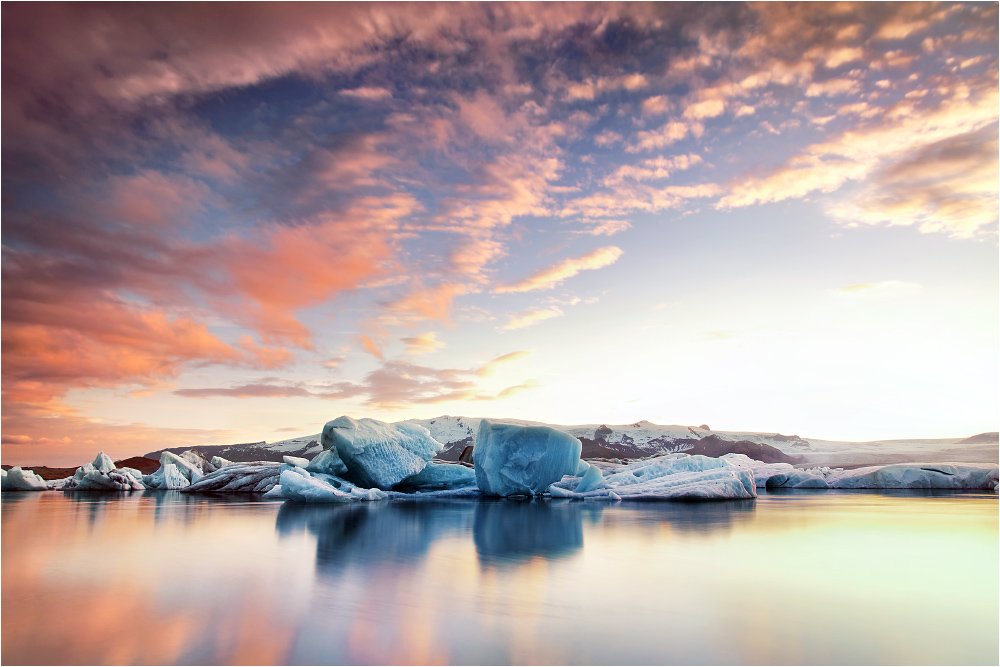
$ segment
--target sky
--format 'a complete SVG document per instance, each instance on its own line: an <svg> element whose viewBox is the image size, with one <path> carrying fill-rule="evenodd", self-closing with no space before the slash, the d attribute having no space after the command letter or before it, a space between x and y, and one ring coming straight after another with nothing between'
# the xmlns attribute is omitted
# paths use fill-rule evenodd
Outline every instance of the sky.
<svg viewBox="0 0 1000 667"><path fill-rule="evenodd" d="M562 424L652 422L845 440L964 437L998 428L998 20L996 3L533 4L121 3L107 4L2 4L2 459L7 464L78 465L102 449L117 459L163 448L306 437L340 414L394 421L443 415L510 417Z"/></svg>

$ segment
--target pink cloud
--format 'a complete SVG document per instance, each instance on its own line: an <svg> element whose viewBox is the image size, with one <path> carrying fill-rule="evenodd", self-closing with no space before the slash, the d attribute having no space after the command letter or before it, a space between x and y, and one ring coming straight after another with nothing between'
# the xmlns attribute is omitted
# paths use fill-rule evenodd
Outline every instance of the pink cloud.
<svg viewBox="0 0 1000 667"><path fill-rule="evenodd" d="M595 250L580 257L567 259L551 267L538 271L530 277L513 284L499 287L494 290L498 294L523 292L536 290L549 289L585 270L592 270L604 267L614 263L624 252L619 248L612 245Z"/></svg>

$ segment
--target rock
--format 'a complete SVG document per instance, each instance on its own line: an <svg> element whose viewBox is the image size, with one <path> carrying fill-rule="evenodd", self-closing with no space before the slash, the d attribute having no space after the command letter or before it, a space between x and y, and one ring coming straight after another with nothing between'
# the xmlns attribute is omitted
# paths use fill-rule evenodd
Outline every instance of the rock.
<svg viewBox="0 0 1000 667"><path fill-rule="evenodd" d="M474 447L471 445L465 447L459 457L458 462L464 463L473 464L473 455Z"/></svg>
<svg viewBox="0 0 1000 667"><path fill-rule="evenodd" d="M497 496L528 495L542 495L552 483L559 481L565 475L574 475L580 465L581 441L566 433L546 426L523 426L490 421L484 418L480 423L473 452L477 485L485 494Z"/></svg>

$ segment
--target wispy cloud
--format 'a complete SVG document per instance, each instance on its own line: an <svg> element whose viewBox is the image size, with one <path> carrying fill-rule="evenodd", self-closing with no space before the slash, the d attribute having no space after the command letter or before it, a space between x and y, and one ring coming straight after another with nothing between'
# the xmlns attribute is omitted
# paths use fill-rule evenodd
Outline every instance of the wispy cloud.
<svg viewBox="0 0 1000 667"><path fill-rule="evenodd" d="M574 276L584 270L592 270L602 268L616 262L624 252L616 246L608 246L596 250L577 258L571 258L551 267L539 271L524 280L508 285L499 287L494 290L498 294L522 292L537 290L549 289Z"/></svg>
<svg viewBox="0 0 1000 667"><path fill-rule="evenodd" d="M565 313L559 308L554 306L549 308L540 308L531 310L511 316L506 324L502 328L506 330L512 330L524 328L545 320L561 316Z"/></svg>

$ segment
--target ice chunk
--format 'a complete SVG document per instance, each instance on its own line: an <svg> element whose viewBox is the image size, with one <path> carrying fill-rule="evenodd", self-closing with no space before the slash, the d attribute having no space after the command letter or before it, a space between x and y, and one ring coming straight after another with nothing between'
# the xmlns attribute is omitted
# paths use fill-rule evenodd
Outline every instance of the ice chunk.
<svg viewBox="0 0 1000 667"><path fill-rule="evenodd" d="M406 490L437 490L463 487L476 485L476 476L474 470L461 465L429 462L422 471L403 480L397 487Z"/></svg>
<svg viewBox="0 0 1000 667"><path fill-rule="evenodd" d="M168 451L163 451L160 458L161 468L154 473L143 477L143 482L148 488L157 489L178 489L186 487L202 478L202 470L196 463L201 463L197 456L185 458ZM179 481L178 477L183 478L184 482ZM172 471L168 472L168 467L172 467ZM189 454L190 450L184 454ZM188 459L193 459L195 463Z"/></svg>
<svg viewBox="0 0 1000 667"><path fill-rule="evenodd" d="M283 458L284 463L288 465L304 469L309 465L310 461L304 458L284 455Z"/></svg>
<svg viewBox="0 0 1000 667"><path fill-rule="evenodd" d="M549 488L552 496L614 500L705 499L739 499L757 497L753 473L747 468L740 468L724 459L678 454L671 454L634 462L603 478L602 487L581 492L582 481L574 478L565 479Z"/></svg>
<svg viewBox="0 0 1000 667"><path fill-rule="evenodd" d="M756 488L764 488L768 479L776 475L784 473L790 473L796 469L790 463L766 463L752 459L744 454L730 453L720 457L739 467L752 471L754 475Z"/></svg>
<svg viewBox="0 0 1000 667"><path fill-rule="evenodd" d="M266 493L273 489L278 482L280 465L275 462L257 462L249 463L235 462L227 465L203 477L193 484L183 489L184 492L195 493L211 492L216 493Z"/></svg>
<svg viewBox="0 0 1000 667"><path fill-rule="evenodd" d="M214 468L218 470L231 464L232 462L222 457L218 456L212 456L211 462Z"/></svg>
<svg viewBox="0 0 1000 667"><path fill-rule="evenodd" d="M336 449L328 449L322 451L313 458L305 468L311 472L318 472L332 475L341 476L347 474L348 470L339 456Z"/></svg>
<svg viewBox="0 0 1000 667"><path fill-rule="evenodd" d="M825 479L831 488L852 489L949 489L974 490L995 490L998 480L998 467L994 464L928 464L912 463L862 468L844 471L830 471Z"/></svg>
<svg viewBox="0 0 1000 667"><path fill-rule="evenodd" d="M23 470L19 467L13 467L8 471L4 471L0 485L0 490L5 491L43 491L47 489L47 484L41 477L30 470Z"/></svg>
<svg viewBox="0 0 1000 667"><path fill-rule="evenodd" d="M137 469L128 467L117 468L117 472L128 475L141 484L143 475L142 472Z"/></svg>
<svg viewBox="0 0 1000 667"><path fill-rule="evenodd" d="M352 502L362 500L381 500L389 497L385 492L377 489L361 489L343 480L338 480L327 475L321 474L304 476L293 470L286 470L281 473L279 481L283 497L300 502L334 503Z"/></svg>
<svg viewBox="0 0 1000 667"><path fill-rule="evenodd" d="M141 483L128 474L115 470L105 472L95 470L87 473L71 488L64 487L64 490L81 491L121 491L142 490L146 487Z"/></svg>
<svg viewBox="0 0 1000 667"><path fill-rule="evenodd" d="M766 480L765 485L767 489L778 488L803 488L826 489L830 487L824 478L801 470L794 470L792 471L779 473L772 476Z"/></svg>
<svg viewBox="0 0 1000 667"><path fill-rule="evenodd" d="M595 466L590 466L583 476L579 484L576 489L576 493L583 493L601 488L605 486L604 477L600 469Z"/></svg>
<svg viewBox="0 0 1000 667"><path fill-rule="evenodd" d="M113 471L116 469L114 462L111 458L102 451L100 451L93 461L92 465L95 470L106 473Z"/></svg>
<svg viewBox="0 0 1000 667"><path fill-rule="evenodd" d="M524 495L540 495L548 489L549 485L559 480L565 475L574 475L580 464L581 443L578 439L564 432L545 426L525 426L496 422L483 419L479 426L473 453L477 484L485 494L499 496Z"/></svg>
<svg viewBox="0 0 1000 667"><path fill-rule="evenodd" d="M404 479L421 471L427 463L443 446L431 437L427 429L419 425L403 423L392 424L368 418L357 420L343 416L325 424L321 438L324 449L335 449L348 470L347 477L364 487L377 487L385 491Z"/></svg>

